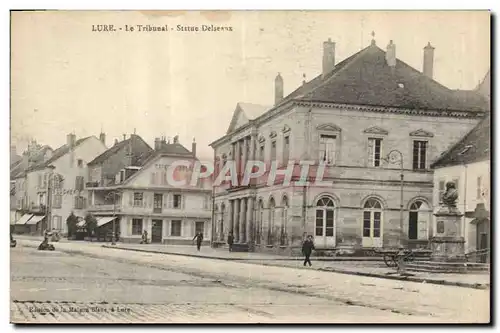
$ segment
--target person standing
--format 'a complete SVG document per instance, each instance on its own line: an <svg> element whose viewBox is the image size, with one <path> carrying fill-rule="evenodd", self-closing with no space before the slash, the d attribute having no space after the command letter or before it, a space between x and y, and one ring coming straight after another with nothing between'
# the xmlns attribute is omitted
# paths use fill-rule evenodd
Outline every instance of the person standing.
<svg viewBox="0 0 500 333"><path fill-rule="evenodd" d="M232 252L232 248L234 243L234 237L232 233L229 233L227 241L229 248L229 252Z"/></svg>
<svg viewBox="0 0 500 333"><path fill-rule="evenodd" d="M303 265L306 266L306 263L310 264L309 265L309 266L313 266L312 265L310 258L313 249L314 250L315 249L313 240L311 235L309 235L303 243L302 248L302 253L303 253L305 257Z"/></svg>
<svg viewBox="0 0 500 333"><path fill-rule="evenodd" d="M200 251L202 242L203 240L203 235L200 231L199 233L197 233L193 239L194 240L196 240L197 250Z"/></svg>

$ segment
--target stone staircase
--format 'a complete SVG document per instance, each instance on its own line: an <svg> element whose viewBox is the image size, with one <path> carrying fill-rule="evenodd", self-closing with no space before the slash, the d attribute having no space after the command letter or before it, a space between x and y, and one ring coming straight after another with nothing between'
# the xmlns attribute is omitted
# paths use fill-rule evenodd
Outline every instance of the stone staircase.
<svg viewBox="0 0 500 333"><path fill-rule="evenodd" d="M418 261L410 262L405 265L405 269L408 271L420 272L437 273L464 273L462 274L471 273L480 273L488 274L490 271L490 264L467 262L442 262L422 261Z"/></svg>

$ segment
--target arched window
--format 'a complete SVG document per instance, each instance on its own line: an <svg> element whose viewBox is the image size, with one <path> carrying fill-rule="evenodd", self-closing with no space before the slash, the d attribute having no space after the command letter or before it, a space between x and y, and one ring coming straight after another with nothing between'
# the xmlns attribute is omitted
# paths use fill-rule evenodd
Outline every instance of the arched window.
<svg viewBox="0 0 500 333"><path fill-rule="evenodd" d="M280 237L280 244L282 245L286 245L287 241L287 230L288 210L288 200L286 196L284 196L282 200L282 219Z"/></svg>
<svg viewBox="0 0 500 333"><path fill-rule="evenodd" d="M380 240L381 238L382 212L382 207L381 202L374 198L369 198L365 203L363 207L363 239L365 247L377 247L381 246Z"/></svg>
<svg viewBox="0 0 500 333"><path fill-rule="evenodd" d="M333 200L329 197L322 197L316 202L316 207L315 237L334 237L334 213L335 205Z"/></svg>
<svg viewBox="0 0 500 333"><path fill-rule="evenodd" d="M274 234L273 229L274 229L275 221L275 203L274 198L271 197L269 204L269 212L268 231L268 244L272 244L274 240L273 238Z"/></svg>
<svg viewBox="0 0 500 333"><path fill-rule="evenodd" d="M408 233L408 239L412 240L421 239L426 239L427 237L428 223L430 218L430 214L431 210L429 206L425 201L421 200L415 200L410 206L409 216Z"/></svg>

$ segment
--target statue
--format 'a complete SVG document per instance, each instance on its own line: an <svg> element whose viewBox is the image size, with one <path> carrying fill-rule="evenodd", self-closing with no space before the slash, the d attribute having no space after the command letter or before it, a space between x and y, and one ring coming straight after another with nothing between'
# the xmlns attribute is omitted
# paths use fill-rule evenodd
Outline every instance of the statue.
<svg viewBox="0 0 500 333"><path fill-rule="evenodd" d="M454 182L447 182L446 185L446 191L442 196L442 201L444 205L451 207L456 207L456 202L458 198L458 191L456 190L456 186Z"/></svg>

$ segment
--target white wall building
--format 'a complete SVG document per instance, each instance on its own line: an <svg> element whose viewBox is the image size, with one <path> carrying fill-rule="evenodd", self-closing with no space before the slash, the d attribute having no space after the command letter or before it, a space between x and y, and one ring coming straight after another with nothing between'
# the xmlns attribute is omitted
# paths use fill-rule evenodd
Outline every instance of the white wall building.
<svg viewBox="0 0 500 333"><path fill-rule="evenodd" d="M446 182L455 182L459 194L457 207L464 215L462 219L462 228L461 232L465 239L466 252L490 248L490 183L491 171L490 148L490 116L488 115L475 127L437 160L432 166L434 170L434 193L433 197L434 207L438 209L441 195L444 191Z"/></svg>

